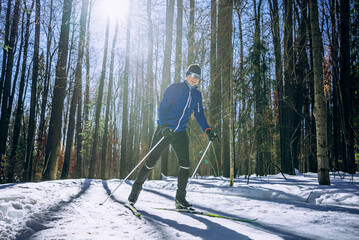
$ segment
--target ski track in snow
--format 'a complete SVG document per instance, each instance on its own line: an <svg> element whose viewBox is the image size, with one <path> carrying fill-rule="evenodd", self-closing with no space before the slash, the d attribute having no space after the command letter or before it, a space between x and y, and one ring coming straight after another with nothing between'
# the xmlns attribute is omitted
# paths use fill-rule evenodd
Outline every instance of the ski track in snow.
<svg viewBox="0 0 359 240"><path fill-rule="evenodd" d="M266 179L253 179L249 186L237 180L234 187L229 187L228 179L210 178L193 180L188 190L187 199L199 210L229 217L249 219L258 218L256 222L251 223L235 222L231 220L191 214L158 210L157 207L174 208L174 196L177 183L176 178L170 178L160 181L147 181L136 205L137 209L142 215L141 219L137 218L123 205L131 189L130 180L124 184L108 199L104 205L100 205L119 184L121 180L93 180L89 179L54 181L38 183L10 184L0 185L0 239L194 239L339 239L359 239L359 184L339 184L337 180L329 187L318 186L313 179L290 179L286 182L275 177Z"/></svg>

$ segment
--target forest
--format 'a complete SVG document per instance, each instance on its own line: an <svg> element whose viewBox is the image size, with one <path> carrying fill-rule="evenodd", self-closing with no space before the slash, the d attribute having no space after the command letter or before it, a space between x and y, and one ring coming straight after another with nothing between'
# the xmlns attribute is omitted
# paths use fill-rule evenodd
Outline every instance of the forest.
<svg viewBox="0 0 359 240"><path fill-rule="evenodd" d="M254 174L261 176L280 173L318 172L318 184L330 185L329 172L337 171L344 174L353 174L358 170L359 158L359 2L354 0L116 0L1 0L0 9L0 108L0 183L23 182L74 178L123 179L148 152L152 136L157 126L158 108L164 91L171 83L184 81L187 67L194 62L203 68L199 88L203 96L203 105L209 125L219 136L219 140L213 141L197 173L201 176L223 176L231 179ZM195 168L209 141L192 115L186 129L189 134L191 173ZM178 171L177 159L172 149L167 148L152 174L150 179L160 179L162 175L176 176Z"/></svg>

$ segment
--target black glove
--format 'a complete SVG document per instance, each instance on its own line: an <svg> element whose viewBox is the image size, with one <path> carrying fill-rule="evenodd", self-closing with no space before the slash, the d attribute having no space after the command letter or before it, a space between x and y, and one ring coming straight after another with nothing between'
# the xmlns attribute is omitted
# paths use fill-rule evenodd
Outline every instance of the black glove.
<svg viewBox="0 0 359 240"><path fill-rule="evenodd" d="M162 136L167 137L168 137L173 133L173 129L170 128L166 125L168 124L163 124L161 127L161 131L160 129Z"/></svg>
<svg viewBox="0 0 359 240"><path fill-rule="evenodd" d="M217 133L210 129L209 128L206 132L207 135L209 139L209 141L214 141L217 137L219 140Z"/></svg>

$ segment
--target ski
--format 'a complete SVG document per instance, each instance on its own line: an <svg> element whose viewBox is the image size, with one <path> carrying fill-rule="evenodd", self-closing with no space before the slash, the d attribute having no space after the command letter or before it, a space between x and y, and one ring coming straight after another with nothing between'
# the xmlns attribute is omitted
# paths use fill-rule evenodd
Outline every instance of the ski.
<svg viewBox="0 0 359 240"><path fill-rule="evenodd" d="M141 219L141 213L139 213L135 207L131 204L127 203L125 203L124 206L130 210L133 214L135 217L136 215L136 217Z"/></svg>
<svg viewBox="0 0 359 240"><path fill-rule="evenodd" d="M174 211L179 212L195 214L207 216L212 217L227 219L235 221L244 222L250 223L255 221L259 218L251 219L243 219L231 217L224 216L211 213L208 212L198 211L194 209L185 209L167 208L155 208L158 210Z"/></svg>

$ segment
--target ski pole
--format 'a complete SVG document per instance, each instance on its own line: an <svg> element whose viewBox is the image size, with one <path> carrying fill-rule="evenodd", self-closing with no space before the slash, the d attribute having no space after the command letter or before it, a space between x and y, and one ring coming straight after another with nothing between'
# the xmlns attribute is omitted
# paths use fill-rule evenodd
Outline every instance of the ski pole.
<svg viewBox="0 0 359 240"><path fill-rule="evenodd" d="M209 148L212 141L210 141L207 146L201 158L194 171L193 174L190 179L186 187L186 189L187 189L192 180L198 169L205 155Z"/></svg>
<svg viewBox="0 0 359 240"><path fill-rule="evenodd" d="M159 144L165 137L162 137L152 149L150 149L150 150L143 158L135 167L124 179L112 192L104 201L105 202L100 203L100 205L103 205L114 193L122 184L124 182L128 179L131 175L142 163L149 155Z"/></svg>

